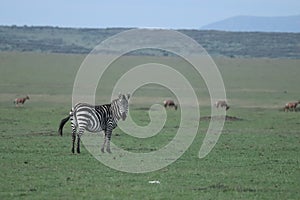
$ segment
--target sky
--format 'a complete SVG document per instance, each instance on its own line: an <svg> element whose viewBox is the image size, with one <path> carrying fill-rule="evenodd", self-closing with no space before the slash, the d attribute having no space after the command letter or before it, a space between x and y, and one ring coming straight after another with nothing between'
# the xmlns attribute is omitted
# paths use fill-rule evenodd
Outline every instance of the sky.
<svg viewBox="0 0 300 200"><path fill-rule="evenodd" d="M54 26L65 27L100 28L114 27L163 28L180 29L178 28L198 29L205 25L231 17L239 15L262 16L287 16L300 14L300 0L47 0L1 0L0 13L0 25Z"/></svg>

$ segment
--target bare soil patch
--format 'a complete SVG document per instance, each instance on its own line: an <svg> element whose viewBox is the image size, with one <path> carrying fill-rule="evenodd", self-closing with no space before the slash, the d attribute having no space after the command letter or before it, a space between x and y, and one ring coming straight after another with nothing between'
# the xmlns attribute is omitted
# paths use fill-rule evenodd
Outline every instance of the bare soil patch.
<svg viewBox="0 0 300 200"><path fill-rule="evenodd" d="M240 118L234 116L230 116L226 115L225 117L225 121L241 121L244 119ZM210 120L213 118L210 116L202 116L204 117L200 117L200 121L206 120ZM214 116L213 119L216 120L220 120L223 118L220 116Z"/></svg>

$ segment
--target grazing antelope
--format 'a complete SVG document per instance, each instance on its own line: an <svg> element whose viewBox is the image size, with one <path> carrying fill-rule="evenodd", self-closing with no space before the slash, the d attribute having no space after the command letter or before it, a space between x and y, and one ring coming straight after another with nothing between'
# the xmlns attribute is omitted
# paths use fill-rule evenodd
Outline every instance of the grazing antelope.
<svg viewBox="0 0 300 200"><path fill-rule="evenodd" d="M298 102L290 102L286 103L285 107L284 108L285 113L286 112L291 111L296 111L296 108L299 103L300 103L300 99Z"/></svg>
<svg viewBox="0 0 300 200"><path fill-rule="evenodd" d="M22 98L16 98L14 101L14 103L17 107L19 104L23 104L22 105L26 102L25 101L30 99L28 95L26 97Z"/></svg>
<svg viewBox="0 0 300 200"><path fill-rule="evenodd" d="M215 104L218 109L219 107L222 108L226 108L227 111L230 107L231 106L228 106L227 102L224 100L220 100L215 103Z"/></svg>
<svg viewBox="0 0 300 200"><path fill-rule="evenodd" d="M170 107L174 107L175 110L177 110L177 106L173 100L166 100L162 103L164 103L164 106L165 108Z"/></svg>

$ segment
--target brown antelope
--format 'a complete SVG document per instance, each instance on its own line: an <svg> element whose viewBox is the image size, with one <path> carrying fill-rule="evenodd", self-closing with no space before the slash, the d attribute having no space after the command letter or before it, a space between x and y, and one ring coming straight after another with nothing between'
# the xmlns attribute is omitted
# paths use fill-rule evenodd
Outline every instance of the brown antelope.
<svg viewBox="0 0 300 200"><path fill-rule="evenodd" d="M215 105L218 109L220 107L221 108L225 108L227 110L231 107L229 106L228 106L227 102L224 100L220 100L216 102Z"/></svg>
<svg viewBox="0 0 300 200"><path fill-rule="evenodd" d="M300 103L300 99L298 102L289 102L285 104L284 110L285 112L292 111L296 111L296 108L299 103Z"/></svg>
<svg viewBox="0 0 300 200"><path fill-rule="evenodd" d="M174 107L175 110L177 110L177 106L173 100L166 100L162 103L164 103L164 106L165 108L170 107Z"/></svg>
<svg viewBox="0 0 300 200"><path fill-rule="evenodd" d="M30 99L28 95L26 97L22 98L16 98L14 101L14 103L17 107L19 104L23 104L22 105L26 102L25 101Z"/></svg>

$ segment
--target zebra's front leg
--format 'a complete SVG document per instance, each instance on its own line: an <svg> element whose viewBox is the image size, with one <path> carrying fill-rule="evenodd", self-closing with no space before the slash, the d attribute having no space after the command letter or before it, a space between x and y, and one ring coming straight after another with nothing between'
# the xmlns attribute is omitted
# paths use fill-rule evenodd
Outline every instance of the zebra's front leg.
<svg viewBox="0 0 300 200"><path fill-rule="evenodd" d="M108 132L104 131L105 135L104 133L104 141L101 148L101 152L104 153L106 152L104 150L105 146L105 145L107 141L107 133Z"/></svg>
<svg viewBox="0 0 300 200"><path fill-rule="evenodd" d="M113 131L108 130L107 133L107 144L106 151L109 153L111 153L110 147L110 143L112 132Z"/></svg>

